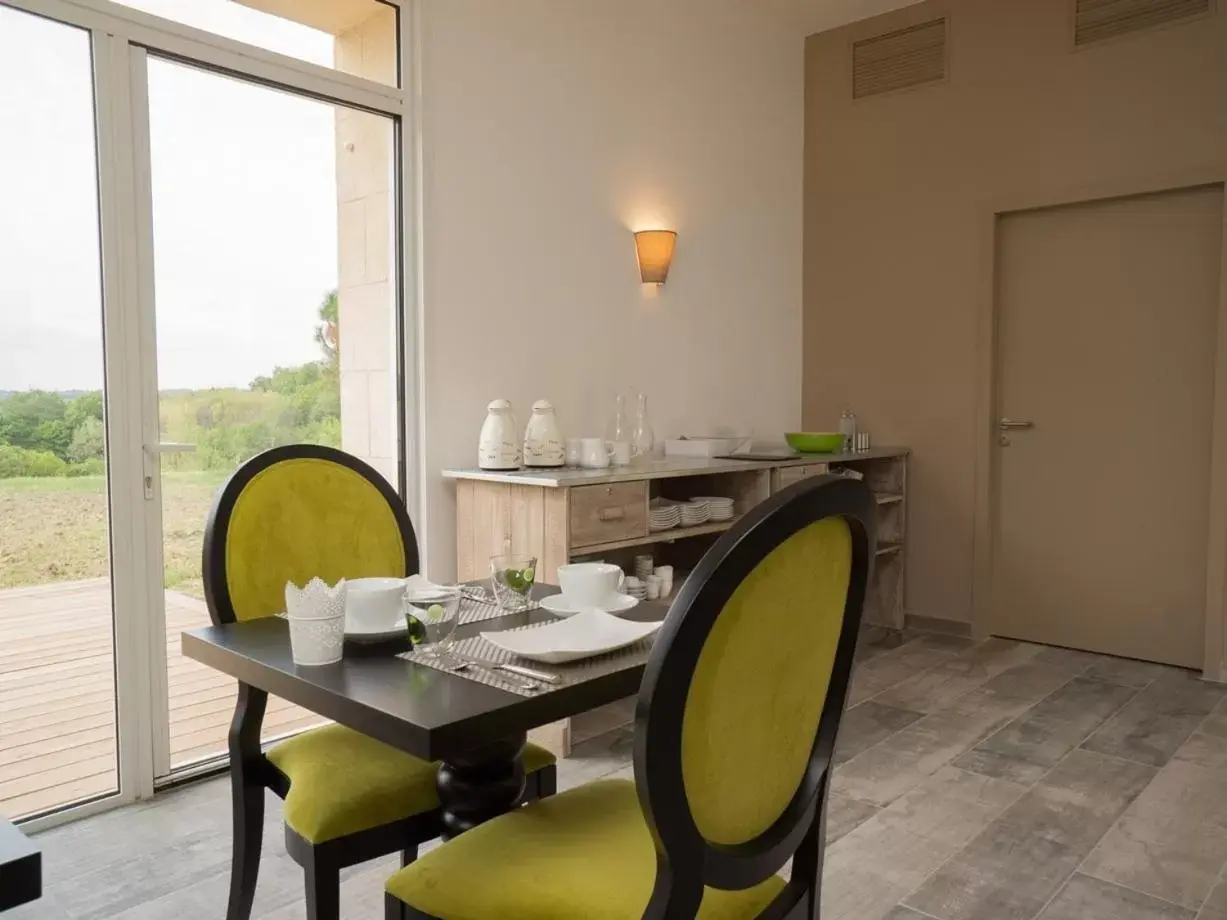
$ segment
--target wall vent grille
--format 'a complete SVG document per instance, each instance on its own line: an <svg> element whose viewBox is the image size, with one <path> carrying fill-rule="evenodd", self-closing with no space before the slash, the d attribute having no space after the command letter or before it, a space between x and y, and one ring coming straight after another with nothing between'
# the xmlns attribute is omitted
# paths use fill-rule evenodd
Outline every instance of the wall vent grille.
<svg viewBox="0 0 1227 920"><path fill-rule="evenodd" d="M946 75L946 49L947 39L946 18L940 18L856 42L853 46L853 98L862 98L943 80Z"/></svg>
<svg viewBox="0 0 1227 920"><path fill-rule="evenodd" d="M1210 12L1212 0L1075 0L1074 43L1079 47Z"/></svg>

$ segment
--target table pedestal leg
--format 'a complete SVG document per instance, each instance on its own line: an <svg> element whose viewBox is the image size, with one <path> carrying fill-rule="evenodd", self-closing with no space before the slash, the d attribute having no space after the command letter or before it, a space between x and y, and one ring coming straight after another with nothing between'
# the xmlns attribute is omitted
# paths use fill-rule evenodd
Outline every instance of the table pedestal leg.
<svg viewBox="0 0 1227 920"><path fill-rule="evenodd" d="M521 756L526 740L524 733L473 751L447 759L439 767L436 779L444 830L443 839L447 840L510 810L523 793L525 786L525 774Z"/></svg>

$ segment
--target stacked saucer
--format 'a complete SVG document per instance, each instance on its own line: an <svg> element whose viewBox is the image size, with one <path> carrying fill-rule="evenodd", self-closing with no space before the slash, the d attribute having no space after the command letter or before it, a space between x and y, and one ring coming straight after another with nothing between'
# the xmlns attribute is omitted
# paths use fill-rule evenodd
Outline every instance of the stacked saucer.
<svg viewBox="0 0 1227 920"><path fill-rule="evenodd" d="M681 519L682 525L687 527L696 526L707 522L710 518L710 508L707 502L703 500L693 499L681 507Z"/></svg>
<svg viewBox="0 0 1227 920"><path fill-rule="evenodd" d="M705 502L708 506L710 511L709 520L713 522L724 522L732 520L735 515L735 504L734 499L725 497L701 497L693 500Z"/></svg>
<svg viewBox="0 0 1227 920"><path fill-rule="evenodd" d="M654 531L667 530L676 527L683 519L684 506L666 499L657 498L651 501L649 515L649 530Z"/></svg>
<svg viewBox="0 0 1227 920"><path fill-rule="evenodd" d="M647 596L647 587L645 582L634 576L628 576L625 581L624 588L625 593L630 596L639 600L644 600Z"/></svg>

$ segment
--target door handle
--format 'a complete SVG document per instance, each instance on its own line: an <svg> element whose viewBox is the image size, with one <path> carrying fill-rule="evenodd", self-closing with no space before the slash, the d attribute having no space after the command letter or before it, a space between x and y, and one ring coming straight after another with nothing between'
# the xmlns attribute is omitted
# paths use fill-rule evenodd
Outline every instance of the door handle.
<svg viewBox="0 0 1227 920"><path fill-rule="evenodd" d="M1030 420L1011 419L1003 416L999 421L998 425L1000 431L1019 430L1025 430L1034 428L1034 422Z"/></svg>
<svg viewBox="0 0 1227 920"><path fill-rule="evenodd" d="M151 457L155 457L162 454L177 453L194 453L197 449L197 445L192 443L172 442L160 442L156 444L148 444L144 445L144 450Z"/></svg>

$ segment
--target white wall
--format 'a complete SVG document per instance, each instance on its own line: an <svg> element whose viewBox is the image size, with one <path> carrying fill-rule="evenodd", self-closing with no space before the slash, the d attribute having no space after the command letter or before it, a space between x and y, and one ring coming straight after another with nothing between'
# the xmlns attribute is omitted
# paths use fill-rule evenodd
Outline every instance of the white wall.
<svg viewBox="0 0 1227 920"><path fill-rule="evenodd" d="M512 400L522 426L534 399L551 399L567 436L602 435L617 392L646 391L657 436L729 427L776 439L800 420L803 39L742 0L424 0L421 19L424 162L424 495L428 571L437 578L454 574L453 490L438 475L444 466L472 466L487 401L499 396ZM676 228L680 236L670 281L659 293L639 284L631 230L658 227Z"/></svg>

